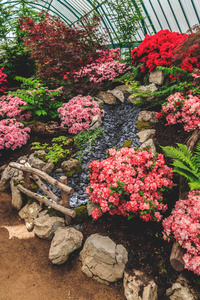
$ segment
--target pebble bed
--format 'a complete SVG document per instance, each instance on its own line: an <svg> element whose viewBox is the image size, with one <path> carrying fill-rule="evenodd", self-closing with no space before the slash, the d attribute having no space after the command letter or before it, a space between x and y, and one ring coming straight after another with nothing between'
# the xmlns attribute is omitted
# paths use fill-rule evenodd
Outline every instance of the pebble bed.
<svg viewBox="0 0 200 300"><path fill-rule="evenodd" d="M102 160L106 158L106 152L108 148L116 147L117 149L122 147L125 141L129 139L133 140L132 147L140 146L139 140L136 134L138 130L137 129L135 123L137 120L139 112L139 109L134 106L126 100L123 104L118 100L116 105L104 104L103 108L105 113L101 127L105 130L102 138L95 140L91 149L86 143L84 151L82 152L83 156L81 163L82 167L82 171L75 173L72 177L68 178L68 185L74 189L74 194L70 196L70 206L73 208L81 205L85 205L89 201L89 196L85 192L85 187L89 185L88 169L87 171L88 164L94 160ZM54 187L50 186L49 187L56 195L60 197L60 190L58 190ZM50 175L58 180L64 173L54 173ZM42 195L42 191L39 188L38 192Z"/></svg>

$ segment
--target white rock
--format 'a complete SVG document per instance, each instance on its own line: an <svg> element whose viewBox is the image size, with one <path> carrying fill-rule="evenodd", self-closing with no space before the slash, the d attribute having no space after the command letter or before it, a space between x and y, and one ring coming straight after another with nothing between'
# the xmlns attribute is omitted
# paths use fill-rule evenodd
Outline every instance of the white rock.
<svg viewBox="0 0 200 300"><path fill-rule="evenodd" d="M101 126L102 122L101 116L97 115L96 114L93 118L89 127L89 130L93 130L99 128Z"/></svg>
<svg viewBox="0 0 200 300"><path fill-rule="evenodd" d="M50 239L52 238L54 233L57 229L59 227L64 227L65 225L64 219L59 217L51 217L48 215L46 215L35 219L34 222L34 233L39 237L45 239Z"/></svg>
<svg viewBox="0 0 200 300"><path fill-rule="evenodd" d="M78 231L71 227L59 227L56 231L52 241L49 253L49 258L53 264L58 264L58 265L62 264L66 262L70 253L81 247L83 239L83 234L79 231Z"/></svg>
<svg viewBox="0 0 200 300"><path fill-rule="evenodd" d="M154 153L156 152L156 148L154 144L153 139L150 139L148 140L141 145L140 148L144 148L148 146L150 146L152 150L153 154Z"/></svg>
<svg viewBox="0 0 200 300"><path fill-rule="evenodd" d="M108 282L114 282L123 277L125 266L128 260L128 254L125 248L121 245L117 245L108 237L97 234L92 234L86 241L84 245L83 249L80 253L80 259L83 265L82 268L82 272L87 276L91 277L92 273L93 278L103 283Z"/></svg>
<svg viewBox="0 0 200 300"><path fill-rule="evenodd" d="M19 211L21 209L23 201L22 200L22 195L20 191L18 190L17 186L15 186L13 179L11 179L10 184L11 192L12 196L11 203L13 207Z"/></svg>
<svg viewBox="0 0 200 300"><path fill-rule="evenodd" d="M162 85L164 81L164 74L162 70L155 70L151 72L149 78L149 82L159 85Z"/></svg>
<svg viewBox="0 0 200 300"><path fill-rule="evenodd" d="M138 138L139 136L139 142L142 143L146 142L148 139L152 139L155 135L155 131L156 133L155 129L149 129L147 130L142 131L138 133L137 134Z"/></svg>
<svg viewBox="0 0 200 300"><path fill-rule="evenodd" d="M124 275L124 282L123 280L124 290L125 296L127 300L156 300L157 298L157 288L158 288L154 281L149 279L144 273L139 271L140 270L133 270L133 275L128 273L125 270Z"/></svg>
<svg viewBox="0 0 200 300"><path fill-rule="evenodd" d="M195 300L199 299L199 295L195 294L194 292L189 285L187 279L182 275L180 275L177 280L172 286L171 288L167 289L166 294L169 298L171 300Z"/></svg>

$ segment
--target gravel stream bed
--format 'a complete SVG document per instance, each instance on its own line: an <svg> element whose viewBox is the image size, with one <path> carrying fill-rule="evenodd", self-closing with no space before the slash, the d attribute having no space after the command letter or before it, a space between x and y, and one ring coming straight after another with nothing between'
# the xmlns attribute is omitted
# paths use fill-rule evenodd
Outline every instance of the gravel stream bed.
<svg viewBox="0 0 200 300"><path fill-rule="evenodd" d="M140 146L140 144L137 135L136 137L137 129L135 123L138 117L139 109L128 103L126 99L124 103L117 101L117 104L115 105L104 104L103 108L105 113L101 127L105 130L102 138L94 141L92 148L87 145L86 143L84 151L82 152L83 156L81 162L82 167L82 171L75 173L72 177L68 178L68 185L74 188L74 194L70 196L70 206L73 208L81 205L85 205L89 199L89 195L85 194L85 187L89 185L88 169L87 171L88 164L94 160L102 160L106 158L106 150L113 147L120 148L123 146L124 142L129 139L133 140L132 147ZM46 183L56 195L60 197L60 191L54 187L50 186ZM54 173L50 175L58 180L64 173ZM39 188L38 193L42 194L42 192Z"/></svg>

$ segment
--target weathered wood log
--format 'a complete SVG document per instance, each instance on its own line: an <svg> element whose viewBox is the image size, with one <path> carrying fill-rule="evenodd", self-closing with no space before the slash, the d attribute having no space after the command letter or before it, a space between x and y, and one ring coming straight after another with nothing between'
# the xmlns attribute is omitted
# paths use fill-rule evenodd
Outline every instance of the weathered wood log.
<svg viewBox="0 0 200 300"><path fill-rule="evenodd" d="M40 179L39 176L38 176L34 174L32 174L32 176L36 183L46 194L47 195L54 201L61 205L63 204L62 200L53 193Z"/></svg>
<svg viewBox="0 0 200 300"><path fill-rule="evenodd" d="M194 147L198 140L199 140L200 136L200 129L196 129L193 133L189 138L186 143L188 149L192 152L194 151Z"/></svg>
<svg viewBox="0 0 200 300"><path fill-rule="evenodd" d="M59 124L57 122L53 121L47 122L49 123L44 123L36 121L34 123L27 125L32 130L30 131L36 135L50 136L54 136L56 132L66 132L67 130L67 128L59 126Z"/></svg>
<svg viewBox="0 0 200 300"><path fill-rule="evenodd" d="M181 247L175 242L174 242L171 253L170 258L170 263L171 265L176 271L181 272L184 270L184 262L182 258L185 253L185 250Z"/></svg>
<svg viewBox="0 0 200 300"><path fill-rule="evenodd" d="M67 208L70 208L69 199L68 193L67 193L63 191L61 191L61 197L63 202L63 206ZM72 221L71 217L67 215L65 215L65 221L67 225L71 225ZM67 177L65 176L61 176L60 178L60 182L67 185Z"/></svg>
<svg viewBox="0 0 200 300"><path fill-rule="evenodd" d="M29 173L25 171L23 171L24 180L26 188L31 189L31 186L30 173ZM25 165L26 161L27 160L21 160L20 163L21 165Z"/></svg>
<svg viewBox="0 0 200 300"><path fill-rule="evenodd" d="M70 215L69 216L74 218L76 216L76 212L75 211L68 208L66 208L58 204L56 204L52 202L43 196L42 196L31 191L27 189L20 184L18 185L17 186L18 190L19 190L23 193L37 200L42 203L44 203L49 206L50 206L56 210L61 212L66 215Z"/></svg>
<svg viewBox="0 0 200 300"><path fill-rule="evenodd" d="M47 181L54 186L68 193L69 194L73 194L74 192L73 188L72 188L61 183L53 178L42 171L35 168L24 166L20 164L13 162L12 161L9 165L9 166L29 173L38 175L38 176Z"/></svg>

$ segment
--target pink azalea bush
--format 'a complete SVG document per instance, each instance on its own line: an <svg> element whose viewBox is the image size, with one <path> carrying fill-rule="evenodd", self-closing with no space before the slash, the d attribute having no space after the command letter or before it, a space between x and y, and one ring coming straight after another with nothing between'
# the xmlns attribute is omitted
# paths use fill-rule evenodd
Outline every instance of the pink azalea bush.
<svg viewBox="0 0 200 300"><path fill-rule="evenodd" d="M126 216L130 218L138 214L142 220L149 221L160 221L162 217L161 213L166 211L167 205L163 203L163 192L165 189L172 188L172 169L165 164L163 154L158 154L154 155L151 150L144 150L124 147L118 151L115 149L108 149L107 152L109 156L107 159L100 162L95 160L88 165L89 170L90 184L86 189L86 193L90 195L90 200L100 206L93 210L92 216L95 220L107 212L111 215L119 215Z"/></svg>
<svg viewBox="0 0 200 300"><path fill-rule="evenodd" d="M62 121L61 126L63 126L67 125L69 128L69 133L73 133L76 134L79 132L89 129L89 125L95 115L98 115L102 117L104 116L104 111L100 109L98 104L94 100L91 96L84 96L78 95L70 100L68 103L64 103L58 110L59 114L60 113L59 117L60 117Z"/></svg>
<svg viewBox="0 0 200 300"><path fill-rule="evenodd" d="M10 95L4 95L1 97L0 98L0 117L5 118L14 118L19 121L29 120L31 118L31 114L29 112L25 112L23 109L23 106L28 104L27 103L18 97L8 94Z"/></svg>
<svg viewBox="0 0 200 300"><path fill-rule="evenodd" d="M7 149L12 148L10 149L15 150L16 148L26 144L28 139L29 139L29 136L27 132L30 132L30 128L24 126L22 123L18 122L14 119L5 119L0 121L0 150L5 148Z"/></svg>
<svg viewBox="0 0 200 300"><path fill-rule="evenodd" d="M190 191L187 200L180 200L176 202L175 208L172 213L169 217L163 220L163 228L164 226L163 237L164 239L170 241L173 237L186 251L183 257L185 268L189 270L194 272L195 274L200 275L200 222L200 191Z"/></svg>
<svg viewBox="0 0 200 300"><path fill-rule="evenodd" d="M91 82L100 83L107 81L112 81L126 72L131 68L129 67L128 67L126 63L121 63L119 62L120 54L120 49L119 48L117 49L102 50L98 51L99 57L95 60L91 58L86 66L82 68L77 72L73 72L73 75L74 79L84 78L89 77L89 78ZM64 77L64 79L68 79L69 71Z"/></svg>
<svg viewBox="0 0 200 300"><path fill-rule="evenodd" d="M0 71L0 92L4 93L6 91L7 87L8 86L6 86L8 82L7 81L7 76L4 72L3 74L4 68L1 68Z"/></svg>
<svg viewBox="0 0 200 300"><path fill-rule="evenodd" d="M163 105L162 107L162 111L164 115L166 118L167 124L165 125L175 124L179 123L184 124L184 130L189 132L190 131L197 129L195 128L200 128L200 98L191 94L186 97L185 97L180 93L176 93L174 94L169 96L168 98L168 102Z"/></svg>

